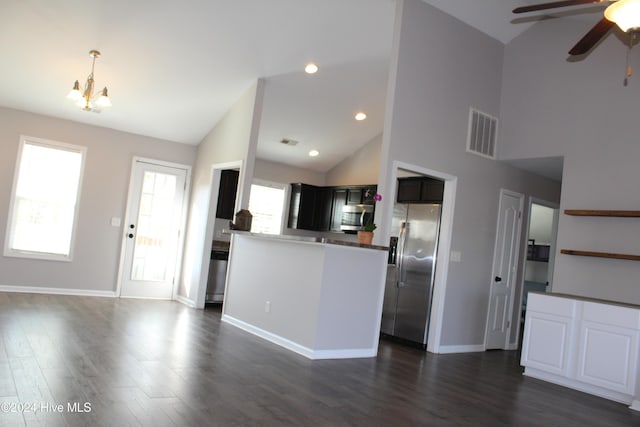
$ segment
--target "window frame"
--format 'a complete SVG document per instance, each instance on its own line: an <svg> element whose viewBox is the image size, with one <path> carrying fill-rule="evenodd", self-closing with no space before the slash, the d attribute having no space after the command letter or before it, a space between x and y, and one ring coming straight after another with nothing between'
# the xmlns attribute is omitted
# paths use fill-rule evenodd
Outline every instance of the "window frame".
<svg viewBox="0 0 640 427"><path fill-rule="evenodd" d="M282 211L282 215L280 223L279 231L278 235L283 235L287 223L286 219L288 215L288 203L290 191L290 185L283 183L256 178L252 180L251 185L255 185L279 189L284 191Z"/></svg>
<svg viewBox="0 0 640 427"><path fill-rule="evenodd" d="M9 257L42 260L71 262L73 258L75 246L79 210L81 201L82 188L87 151L87 147L46 139L28 136L20 134L19 145L14 170L12 189L9 204L8 215L6 227L3 255ZM31 145L72 152L81 154L79 175L76 192L76 200L73 217L68 255L14 249L10 247L11 238L13 234L14 212L16 201L16 192L22 161L22 157L25 145Z"/></svg>

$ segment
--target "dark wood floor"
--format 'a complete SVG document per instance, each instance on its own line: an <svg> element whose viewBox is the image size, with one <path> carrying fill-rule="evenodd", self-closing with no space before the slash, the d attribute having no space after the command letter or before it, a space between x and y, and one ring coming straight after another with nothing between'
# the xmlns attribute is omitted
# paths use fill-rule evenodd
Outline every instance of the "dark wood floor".
<svg viewBox="0 0 640 427"><path fill-rule="evenodd" d="M0 425L207 426L279 426L283 425L336 426L640 426L640 415L626 406L522 376L517 352L492 352L450 355L434 355L383 340L377 359L311 361L220 322L220 310L194 310L174 302L0 293ZM86 412L72 412L73 404Z"/></svg>

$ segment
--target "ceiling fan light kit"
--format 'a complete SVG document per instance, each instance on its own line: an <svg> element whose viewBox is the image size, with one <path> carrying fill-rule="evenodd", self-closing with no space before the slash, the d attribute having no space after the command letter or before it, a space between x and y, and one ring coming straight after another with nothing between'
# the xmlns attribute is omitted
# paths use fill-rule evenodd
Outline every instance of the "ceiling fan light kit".
<svg viewBox="0 0 640 427"><path fill-rule="evenodd" d="M640 28L640 0L619 0L606 8L604 12L605 18L612 22L614 22L622 31L627 32L631 30L636 30Z"/></svg>
<svg viewBox="0 0 640 427"><path fill-rule="evenodd" d="M90 111L99 112L98 108L110 107L112 105L108 94L108 90L106 86L98 92L94 93L94 84L95 86L94 76L95 62L96 58L100 56L100 52L96 50L92 50L88 53L92 58L92 63L91 72L87 78L86 82L82 91L81 92L79 82L77 79L74 83L72 89L67 96L67 98L73 101L85 111Z"/></svg>
<svg viewBox="0 0 640 427"><path fill-rule="evenodd" d="M611 3L604 11L604 17L593 27L587 33L569 52L570 55L582 55L588 53L610 30L615 25L629 35L629 51L630 51L637 39L640 32L640 0L565 0L520 7L513 10L515 14L572 6L603 3ZM629 53L628 51L627 56L626 78L625 76L624 85L628 83L627 79L632 73L629 64Z"/></svg>

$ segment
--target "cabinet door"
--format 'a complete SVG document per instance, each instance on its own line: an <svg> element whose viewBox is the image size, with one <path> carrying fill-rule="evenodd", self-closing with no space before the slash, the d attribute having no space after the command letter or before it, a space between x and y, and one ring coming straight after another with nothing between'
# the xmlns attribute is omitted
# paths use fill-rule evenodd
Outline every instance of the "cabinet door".
<svg viewBox="0 0 640 427"><path fill-rule="evenodd" d="M316 202L314 224L314 229L318 231L329 231L331 227L332 217L332 212L333 192L331 187L322 187L317 189L316 196Z"/></svg>
<svg viewBox="0 0 640 427"><path fill-rule="evenodd" d="M347 204L361 204L363 200L364 192L363 188L354 187L347 189Z"/></svg>
<svg viewBox="0 0 640 427"><path fill-rule="evenodd" d="M522 350L521 365L562 376L569 376L569 359L574 319L548 313L536 312L531 310L527 310Z"/></svg>
<svg viewBox="0 0 640 427"><path fill-rule="evenodd" d="M420 197L421 202L432 202L437 203L442 202L443 198L444 186L444 182L434 179L426 178L421 182Z"/></svg>
<svg viewBox="0 0 640 427"><path fill-rule="evenodd" d="M334 189L333 191L331 217L331 231L341 231L342 215L343 206L347 205L347 189Z"/></svg>
<svg viewBox="0 0 640 427"><path fill-rule="evenodd" d="M291 228L311 230L315 230L315 216L317 187L305 184L291 184L291 192L288 227Z"/></svg>
<svg viewBox="0 0 640 427"><path fill-rule="evenodd" d="M237 186L239 178L239 172L235 170L222 170L221 173L216 212L216 218L233 220L235 203L237 191Z"/></svg>
<svg viewBox="0 0 640 427"><path fill-rule="evenodd" d="M419 202L421 197L421 181L414 179L398 179L397 203L406 203Z"/></svg>
<svg viewBox="0 0 640 427"><path fill-rule="evenodd" d="M638 350L638 310L630 308L584 302L583 319L580 326L577 379L583 382L622 393L634 395L635 389Z"/></svg>

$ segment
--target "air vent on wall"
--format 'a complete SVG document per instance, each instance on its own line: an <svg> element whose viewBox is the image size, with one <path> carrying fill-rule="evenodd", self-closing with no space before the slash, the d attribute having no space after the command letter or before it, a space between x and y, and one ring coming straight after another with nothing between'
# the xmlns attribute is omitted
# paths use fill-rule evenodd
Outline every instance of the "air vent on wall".
<svg viewBox="0 0 640 427"><path fill-rule="evenodd" d="M475 109L471 108L469 116L468 138L467 145L467 151L476 154L493 159L495 158L498 119Z"/></svg>

